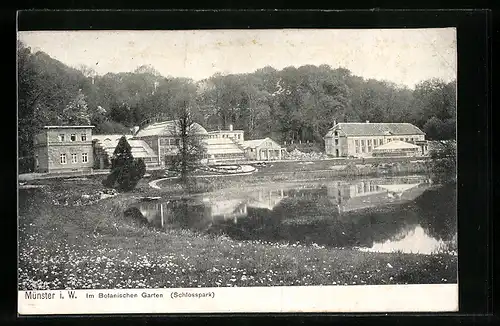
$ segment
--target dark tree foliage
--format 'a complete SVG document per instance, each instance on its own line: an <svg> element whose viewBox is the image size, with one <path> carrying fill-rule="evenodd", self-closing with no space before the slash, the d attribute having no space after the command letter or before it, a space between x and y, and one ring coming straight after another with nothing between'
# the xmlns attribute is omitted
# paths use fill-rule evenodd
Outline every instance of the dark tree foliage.
<svg viewBox="0 0 500 326"><path fill-rule="evenodd" d="M237 129L244 129L246 139L271 137L277 141L286 143L311 142L322 145L324 135L334 122L409 122L428 132L428 140L455 139L456 103L456 80L448 83L437 79L424 80L413 89L388 82L354 76L348 69L309 65L278 70L271 67L265 67L252 73L223 75L219 73L199 82L186 78L163 77L153 67L146 65L137 68L134 72L110 73L100 76L88 67L71 68L42 52L33 53L19 41L18 46L18 97L19 137L19 156L28 158L33 155L32 140L34 135L43 125L60 123L81 118L89 119L99 133L125 132L132 127L159 116L177 117L184 102L189 104L191 121L202 124L207 130L225 129L231 124Z"/></svg>
<svg viewBox="0 0 500 326"><path fill-rule="evenodd" d="M142 159L135 160L132 155L130 146L125 136L122 136L119 141L111 160L111 172L103 182L103 185L107 187L115 187L121 191L128 191L133 190L139 181L144 175L146 170L146 166Z"/></svg>

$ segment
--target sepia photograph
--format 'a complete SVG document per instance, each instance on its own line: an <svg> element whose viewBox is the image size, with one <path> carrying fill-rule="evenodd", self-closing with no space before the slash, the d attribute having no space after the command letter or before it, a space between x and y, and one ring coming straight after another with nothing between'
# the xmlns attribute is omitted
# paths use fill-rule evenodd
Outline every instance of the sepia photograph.
<svg viewBox="0 0 500 326"><path fill-rule="evenodd" d="M455 28L424 28L420 29L324 29L19 31L17 35L18 199L18 268L19 314L57 313L324 311L458 311L457 177L456 130L457 100L457 44ZM370 302L370 307L360 307L360 302Z"/></svg>

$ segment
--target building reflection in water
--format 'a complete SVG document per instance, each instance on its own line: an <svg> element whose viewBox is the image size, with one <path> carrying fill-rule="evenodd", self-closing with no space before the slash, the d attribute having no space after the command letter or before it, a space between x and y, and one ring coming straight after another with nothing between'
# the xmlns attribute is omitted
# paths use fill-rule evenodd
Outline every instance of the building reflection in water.
<svg viewBox="0 0 500 326"><path fill-rule="evenodd" d="M282 200L293 198L313 201L326 197L337 209L339 213L352 211L394 202L413 200L421 194L427 187L428 182L422 178L409 179L407 183L401 183L403 180L377 179L360 181L353 184L339 181L321 184L301 185L289 185L285 187L260 189L255 191L243 194L237 194L238 199L224 199L205 197L201 200L209 206L214 220L225 220L243 218L248 216L248 207L268 209L272 211Z"/></svg>
<svg viewBox="0 0 500 326"><path fill-rule="evenodd" d="M353 182L339 181L325 183L305 184L290 184L279 187L268 187L254 191L238 193L233 196L213 196L207 195L183 202L155 202L143 203L139 206L141 212L148 222L162 228L173 223L172 219L181 213L197 216L190 216L190 220L198 218L209 219L211 223L231 220L236 224L240 219L249 217L249 208L259 208L271 211L285 199L296 199L313 203L321 199L327 199L338 214L349 212L385 204L412 200L419 196L427 187L428 181L421 177L400 179L371 179ZM195 206L199 209L191 209Z"/></svg>

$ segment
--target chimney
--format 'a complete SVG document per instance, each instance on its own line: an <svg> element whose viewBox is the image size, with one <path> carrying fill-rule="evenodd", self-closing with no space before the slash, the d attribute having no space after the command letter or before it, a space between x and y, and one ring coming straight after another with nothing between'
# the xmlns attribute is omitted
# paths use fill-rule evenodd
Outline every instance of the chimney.
<svg viewBox="0 0 500 326"><path fill-rule="evenodd" d="M337 121L335 119L333 122L333 126L337 125Z"/></svg>
<svg viewBox="0 0 500 326"><path fill-rule="evenodd" d="M366 123L369 123L369 120L366 120Z"/></svg>
<svg viewBox="0 0 500 326"><path fill-rule="evenodd" d="M229 131L233 131L233 126L231 123L229 126Z"/></svg>

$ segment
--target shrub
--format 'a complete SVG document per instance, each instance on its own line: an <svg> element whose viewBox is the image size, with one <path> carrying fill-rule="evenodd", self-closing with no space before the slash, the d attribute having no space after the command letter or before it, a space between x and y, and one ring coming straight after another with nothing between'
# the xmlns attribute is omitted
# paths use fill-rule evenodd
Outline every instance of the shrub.
<svg viewBox="0 0 500 326"><path fill-rule="evenodd" d="M113 188L116 182L117 176L116 170L112 171L111 172L104 180L103 178L102 182L103 186L107 188Z"/></svg>
<svg viewBox="0 0 500 326"><path fill-rule="evenodd" d="M433 181L437 183L445 184L448 183L455 183L456 181L457 166L456 157L456 141L438 141L430 151L430 157L429 168L431 172Z"/></svg>

